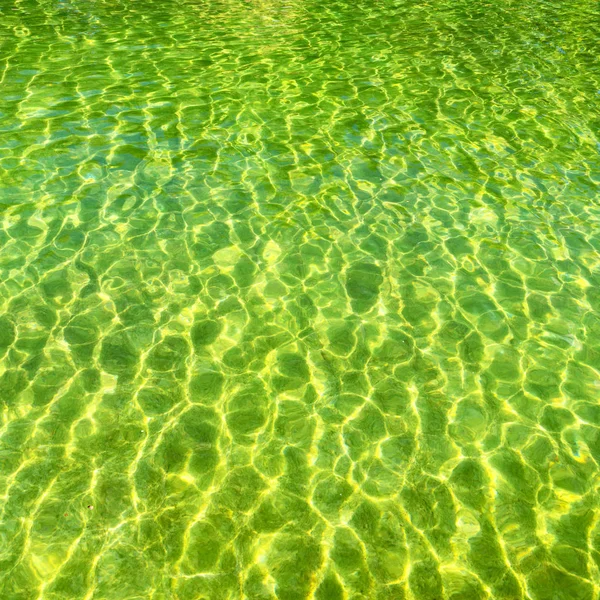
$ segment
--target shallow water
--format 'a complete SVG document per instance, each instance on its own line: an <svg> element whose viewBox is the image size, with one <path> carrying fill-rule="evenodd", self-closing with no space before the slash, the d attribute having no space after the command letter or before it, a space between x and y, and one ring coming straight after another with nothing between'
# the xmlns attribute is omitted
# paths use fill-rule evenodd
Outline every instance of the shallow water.
<svg viewBox="0 0 600 600"><path fill-rule="evenodd" d="M600 204L600 60L600 10L597 2L443 0L318 1L25 0L0 4L0 599L5 600L200 600L240 599L593 600L600 595Z"/></svg>

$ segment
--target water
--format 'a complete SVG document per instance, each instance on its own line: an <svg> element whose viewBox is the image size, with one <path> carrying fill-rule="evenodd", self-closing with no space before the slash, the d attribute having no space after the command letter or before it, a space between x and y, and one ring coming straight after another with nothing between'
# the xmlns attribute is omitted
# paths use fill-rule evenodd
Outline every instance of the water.
<svg viewBox="0 0 600 600"><path fill-rule="evenodd" d="M600 9L594 1L349 0L145 0L5 0L0 6L0 597L4 600L218 600L222 599L593 600L600 595L600 204L600 62Z"/></svg>

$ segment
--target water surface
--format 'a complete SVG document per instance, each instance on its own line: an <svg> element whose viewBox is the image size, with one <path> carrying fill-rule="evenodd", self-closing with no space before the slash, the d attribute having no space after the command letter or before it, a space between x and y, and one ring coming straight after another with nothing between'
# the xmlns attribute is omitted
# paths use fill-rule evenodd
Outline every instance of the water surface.
<svg viewBox="0 0 600 600"><path fill-rule="evenodd" d="M600 153L600 9L597 2L546 0L211 0L6 0L0 6L0 597L4 600L303 600L596 600L600 593Z"/></svg>

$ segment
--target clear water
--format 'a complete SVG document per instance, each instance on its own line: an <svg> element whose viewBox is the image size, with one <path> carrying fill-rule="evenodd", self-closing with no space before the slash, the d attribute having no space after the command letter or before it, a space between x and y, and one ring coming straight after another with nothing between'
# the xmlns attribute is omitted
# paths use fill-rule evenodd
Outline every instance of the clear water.
<svg viewBox="0 0 600 600"><path fill-rule="evenodd" d="M239 599L594 600L600 595L600 150L600 7L595 1L483 0L176 0L4 0L0 5L0 594L1 600L201 600Z"/></svg>

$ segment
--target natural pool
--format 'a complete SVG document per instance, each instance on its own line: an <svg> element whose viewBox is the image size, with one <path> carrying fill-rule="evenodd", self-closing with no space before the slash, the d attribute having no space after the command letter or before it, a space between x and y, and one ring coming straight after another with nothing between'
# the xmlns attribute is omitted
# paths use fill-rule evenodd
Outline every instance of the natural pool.
<svg viewBox="0 0 600 600"><path fill-rule="evenodd" d="M222 599L595 600L600 595L600 152L600 7L593 1L371 0L3 0L0 17L0 600L218 600Z"/></svg>

